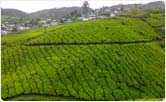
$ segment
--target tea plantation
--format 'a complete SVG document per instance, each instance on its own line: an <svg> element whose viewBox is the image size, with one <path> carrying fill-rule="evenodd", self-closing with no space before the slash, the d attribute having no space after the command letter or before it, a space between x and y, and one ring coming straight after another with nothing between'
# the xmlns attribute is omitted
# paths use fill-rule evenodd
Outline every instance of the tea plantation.
<svg viewBox="0 0 166 102"><path fill-rule="evenodd" d="M161 13L154 14L152 13L149 15L151 16L145 19L147 23L149 23L151 26L156 27L161 27L165 25L165 14Z"/></svg>
<svg viewBox="0 0 166 102"><path fill-rule="evenodd" d="M28 42L26 43L29 44L43 44L49 43L47 44L53 43L57 44L66 43L80 43L105 42L123 42L140 41L151 40L156 38L160 38L160 36L154 32L152 28L146 23L137 19L127 18L122 18L119 17L119 18L110 19L106 19L96 20L88 22L80 22L67 25L58 29L53 30L47 33L42 36L38 37L35 39Z"/></svg>
<svg viewBox="0 0 166 102"><path fill-rule="evenodd" d="M157 33L154 30L150 25L145 22L138 19L117 17L115 18L94 20L83 22L78 22L47 28L47 32L45 34L43 28L36 29L29 31L25 31L20 34L6 35L2 37L2 43L5 43L0 47L2 48L1 55L1 96L3 100L148 100L163 100L165 93L164 89L165 87L165 63L165 54L159 43L161 36ZM14 37L18 35L18 38Z"/></svg>

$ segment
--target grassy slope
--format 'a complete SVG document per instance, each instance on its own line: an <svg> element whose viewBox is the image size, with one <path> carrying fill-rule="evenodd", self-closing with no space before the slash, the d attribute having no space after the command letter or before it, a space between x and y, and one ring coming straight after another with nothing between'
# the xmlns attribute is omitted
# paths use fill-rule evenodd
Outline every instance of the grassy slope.
<svg viewBox="0 0 166 102"><path fill-rule="evenodd" d="M153 27L153 28L156 32L157 33L161 36L162 40L161 42L160 40L160 46L163 48L165 48L165 14L163 13L151 13L149 17L145 18L144 17L144 21L148 23L149 25Z"/></svg>
<svg viewBox="0 0 166 102"><path fill-rule="evenodd" d="M144 40L150 40L157 37L158 38L160 38L160 36L155 33L152 28L145 23L141 21L136 19L126 18L115 18L117 19L97 20L85 22L81 22L68 24L65 25L55 26L47 28L47 32L48 33L44 34L44 28L40 28L26 31L21 32L18 34L14 34L6 35L2 36L2 44L12 44L12 45L16 43L19 44L23 42L27 39L33 38L34 37L38 37L33 40L26 42L26 44L40 43L44 43L63 42L102 42L100 41L105 42L111 41L112 42L118 41L119 42L123 41L129 42L127 41Z"/></svg>
<svg viewBox="0 0 166 102"><path fill-rule="evenodd" d="M158 34L157 35L150 26L142 21L137 19L127 18L118 18L114 19L96 20L93 21L81 22L69 24L65 26L60 29L53 31L48 32L42 36L39 37L26 43L26 44L43 43L62 43L60 42L67 43L80 43L85 42L83 43L98 42L126 42L135 41L150 40L156 38L160 38Z"/></svg>
<svg viewBox="0 0 166 102"><path fill-rule="evenodd" d="M40 36L40 35L44 34L45 30L44 28L36 28L38 29L33 29L25 31L20 31L22 32L6 35L2 35L1 43L3 44L12 45L16 45L20 44L26 40L30 39L34 37ZM59 28L61 28L62 25L58 26L54 26L47 28L47 31L50 31L55 30Z"/></svg>
<svg viewBox="0 0 166 102"><path fill-rule="evenodd" d="M38 46L34 47L19 45L20 43L24 43L24 40L34 37L34 36L42 34L42 31L37 32L33 29L30 34L26 30L26 33L20 34L19 38L13 39L17 34L13 35L9 35L2 37L2 41L15 45L12 47L2 46L2 92L2 98L5 99L12 98L18 100L22 97L26 100L30 100L31 97L35 100L49 100L49 98L39 96L45 94L48 96L50 95L50 100L73 100L77 99L84 100L128 100L147 99L164 98L164 50L156 43L134 44L118 45L120 44L110 45L95 45L63 46ZM71 29L79 29L80 33L88 34L87 36L93 35L94 36L93 32L104 26L102 30L104 29L106 24L110 28L109 22L110 23L115 21L109 20L96 20L96 21L76 23L64 25L48 28L48 33L31 40L36 41L42 42L41 37L43 39L52 38L52 41L55 41L57 35L52 37L48 37L53 33L65 36L64 41L72 40L72 38L68 38L61 33L56 33L62 31L67 32ZM145 24L145 29L146 27L150 29L145 31L145 39L154 38L159 36L154 32L149 26ZM131 32L134 30L140 31L141 25L133 23L133 25L137 25L137 27L130 29L125 29ZM118 22L125 22L126 19L119 18ZM132 40L136 36L132 34L128 37ZM103 31L99 37L104 37L105 33ZM119 35L120 29L115 30L111 29L114 31L119 31L115 34ZM138 39L143 37L141 35L137 35ZM27 96L31 94L35 94L36 96ZM71 34L75 35L74 31L69 33ZM118 39L115 35L114 41ZM104 39L110 41L109 37ZM89 29L92 25L94 29ZM116 21L114 25L119 24ZM33 34L34 32L39 33L34 35ZM142 22L138 21L138 23L143 24ZM96 39L91 40L96 42ZM81 30L79 25L83 28ZM150 34L146 32L153 32ZM101 25L97 25L97 23Z"/></svg>
<svg viewBox="0 0 166 102"><path fill-rule="evenodd" d="M164 97L164 83L164 51L159 47L154 44L130 44L128 45L111 45L75 46L59 46L55 47L51 46L41 47L15 47L7 49L2 52L2 60L4 61L2 64L2 95L3 99L12 97L16 95L23 94L27 94L34 93L52 95L59 96L74 97L78 99L87 100L120 100L139 99L147 97L150 98L159 98Z"/></svg>
<svg viewBox="0 0 166 102"><path fill-rule="evenodd" d="M154 27L161 27L165 25L165 14L162 13L156 14L151 13L150 16L151 17L145 18L145 21L149 24Z"/></svg>

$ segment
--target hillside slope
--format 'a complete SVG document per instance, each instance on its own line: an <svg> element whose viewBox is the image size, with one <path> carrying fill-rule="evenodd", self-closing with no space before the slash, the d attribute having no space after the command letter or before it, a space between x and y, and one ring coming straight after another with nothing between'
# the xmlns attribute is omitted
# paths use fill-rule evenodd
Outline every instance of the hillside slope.
<svg viewBox="0 0 166 102"><path fill-rule="evenodd" d="M79 22L48 28L47 33L39 33L33 36L33 30L29 33L23 34L23 40L17 39L11 41L5 37L2 37L2 41L6 42L8 45L2 45L1 77L2 93L2 99L7 100L128 100L163 99L165 95L164 87L165 87L164 79L165 75L164 66L165 59L164 58L165 55L163 50L155 39L160 39L160 36L146 23L140 20L128 18L115 18L111 19L102 19L84 22ZM11 38L18 35L14 34ZM11 44L12 41L16 43Z"/></svg>
<svg viewBox="0 0 166 102"><path fill-rule="evenodd" d="M37 38L26 43L27 44L32 44L55 43L88 43L99 42L99 43L103 42L107 43L108 42L122 42L141 41L147 41L155 39L160 39L160 37L149 25L142 21L137 19L116 17L118 18L108 19L104 19L90 21L84 22L73 23L64 25L60 28L52 31L48 31L47 33L42 35L43 36L37 37Z"/></svg>

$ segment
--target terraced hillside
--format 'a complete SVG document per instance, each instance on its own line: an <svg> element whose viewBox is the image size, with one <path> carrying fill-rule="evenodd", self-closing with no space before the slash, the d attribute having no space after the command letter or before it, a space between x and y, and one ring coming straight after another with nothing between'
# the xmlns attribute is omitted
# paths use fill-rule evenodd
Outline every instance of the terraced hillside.
<svg viewBox="0 0 166 102"><path fill-rule="evenodd" d="M165 86L164 79L165 75L164 66L164 50L159 46L158 42L161 37L146 23L138 19L124 18L115 18L111 19L102 19L84 22L80 22L57 26L57 27L48 28L47 33L40 33L35 36L24 38L24 40L14 40L15 44L8 43L6 39L1 41L6 42L6 45L2 45L2 69L1 67L2 75L1 74L2 82L2 98L5 100L144 100L148 99L153 100L163 99L165 95L164 86Z"/></svg>
<svg viewBox="0 0 166 102"><path fill-rule="evenodd" d="M152 13L149 15L151 16L145 19L147 23L149 23L151 26L156 27L161 27L165 25L165 21L164 23L165 19L165 14L161 13L154 14Z"/></svg>
<svg viewBox="0 0 166 102"><path fill-rule="evenodd" d="M100 42L98 43L105 42L124 42L152 40L153 39L159 38L160 36L153 31L153 29L144 22L136 19L128 18L130 19L124 18L116 18L112 19L96 20L89 22L81 22L68 25L65 25L57 30L53 30L35 39L28 42L26 43L29 44L39 44L54 43L58 44L65 43L87 43Z"/></svg>

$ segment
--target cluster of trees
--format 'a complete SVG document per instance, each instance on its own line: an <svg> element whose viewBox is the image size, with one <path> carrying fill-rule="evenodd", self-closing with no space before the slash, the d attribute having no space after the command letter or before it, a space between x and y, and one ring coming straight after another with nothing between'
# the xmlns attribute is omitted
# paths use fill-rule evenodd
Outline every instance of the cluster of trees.
<svg viewBox="0 0 166 102"><path fill-rule="evenodd" d="M151 12L152 13L156 13L154 14L159 13L164 13L165 12L163 8L159 7L139 7L139 5L135 4L135 6L128 11L124 11L119 15L121 16L130 17L141 18L145 18L150 17Z"/></svg>
<svg viewBox="0 0 166 102"><path fill-rule="evenodd" d="M83 8L82 12L84 16L85 14L86 18L90 12L91 11L90 6L88 2L89 1L86 1L83 3L82 10Z"/></svg>
<svg viewBox="0 0 166 102"><path fill-rule="evenodd" d="M65 20L70 19L73 21L77 21L77 18L83 16L87 17L90 13L92 11L88 2L89 1L84 1L82 7L81 11L75 10L71 12L71 13L66 15L62 17L62 19L60 19L60 23L64 23ZM66 19L63 19L64 17Z"/></svg>

